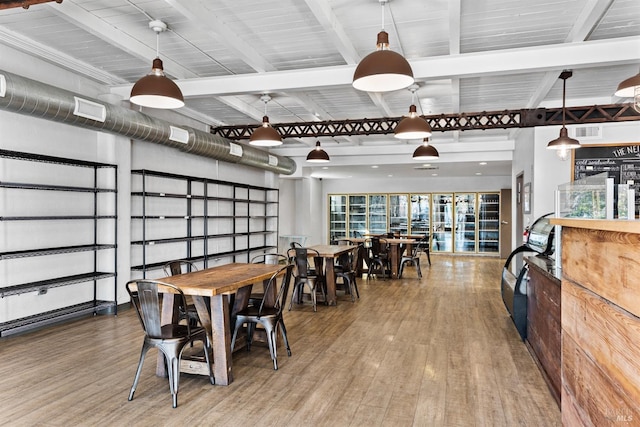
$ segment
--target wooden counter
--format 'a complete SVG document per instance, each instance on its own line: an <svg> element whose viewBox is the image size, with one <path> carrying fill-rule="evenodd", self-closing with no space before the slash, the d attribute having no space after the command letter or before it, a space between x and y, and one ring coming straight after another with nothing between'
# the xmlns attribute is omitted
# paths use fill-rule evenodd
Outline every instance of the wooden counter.
<svg viewBox="0 0 640 427"><path fill-rule="evenodd" d="M537 256L524 257L529 267L527 293L527 331L526 344L542 373L551 393L560 407L561 399L561 282L555 269L555 264L553 260Z"/></svg>
<svg viewBox="0 0 640 427"><path fill-rule="evenodd" d="M562 225L562 279L561 294L562 316L562 417L564 425L638 425L640 419L640 222L623 220L606 221L598 220L552 219L551 224Z"/></svg>

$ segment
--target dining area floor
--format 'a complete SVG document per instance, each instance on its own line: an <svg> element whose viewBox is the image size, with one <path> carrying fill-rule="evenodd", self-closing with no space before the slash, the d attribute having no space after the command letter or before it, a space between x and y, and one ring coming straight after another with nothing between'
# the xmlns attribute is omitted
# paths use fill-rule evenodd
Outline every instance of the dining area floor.
<svg viewBox="0 0 640 427"><path fill-rule="evenodd" d="M319 305L315 314L310 305L297 304L283 314L292 353L288 358L281 339L278 343L278 371L274 370L266 344L254 343L250 352L239 348L233 355L234 382L228 386L210 385L205 377L181 374L178 407L172 408L167 379L155 376L155 349L147 357L133 401L127 400L139 357L143 334L134 309L120 310L117 316L91 317L0 340L0 418L3 425L20 426L214 426L561 426L561 414L539 371L511 321L500 297L500 280L503 260L486 257L438 255L433 256L430 268L425 260L421 280L410 266L400 280L358 279L360 298L354 303L339 290L337 306Z"/></svg>

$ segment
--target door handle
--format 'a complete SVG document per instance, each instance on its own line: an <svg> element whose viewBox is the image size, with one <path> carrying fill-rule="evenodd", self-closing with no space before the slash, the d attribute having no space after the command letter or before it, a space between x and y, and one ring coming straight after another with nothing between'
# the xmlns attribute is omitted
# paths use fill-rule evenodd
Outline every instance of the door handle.
<svg viewBox="0 0 640 427"><path fill-rule="evenodd" d="M501 224L503 225L507 225L510 224L506 221L501 221Z"/></svg>

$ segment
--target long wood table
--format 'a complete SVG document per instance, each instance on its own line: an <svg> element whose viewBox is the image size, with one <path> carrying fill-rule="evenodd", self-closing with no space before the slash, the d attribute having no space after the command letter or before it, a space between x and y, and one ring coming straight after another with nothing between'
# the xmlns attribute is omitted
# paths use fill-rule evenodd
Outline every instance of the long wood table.
<svg viewBox="0 0 640 427"><path fill-rule="evenodd" d="M337 301L334 262L335 258L347 252L354 250L355 246L343 245L314 245L309 248L318 251L319 255L325 259L325 273L327 289L327 301L329 305L336 305Z"/></svg>
<svg viewBox="0 0 640 427"><path fill-rule="evenodd" d="M231 319L236 312L247 305L253 283L262 283L270 278L281 266L269 264L258 264L232 263L202 270L158 279L160 281L178 286L184 294L192 296L201 322L211 335L212 339L214 371L215 380L217 385L228 385L233 382L231 341L232 331ZM190 373L207 374L206 364L202 362L190 361L180 369ZM163 305L163 321L171 321L174 314L173 309L173 294L165 294L163 298L168 298ZM164 365L160 354L156 372L160 375L164 375ZM233 308L230 308L230 295L236 294ZM205 296L210 298L210 314L205 301Z"/></svg>

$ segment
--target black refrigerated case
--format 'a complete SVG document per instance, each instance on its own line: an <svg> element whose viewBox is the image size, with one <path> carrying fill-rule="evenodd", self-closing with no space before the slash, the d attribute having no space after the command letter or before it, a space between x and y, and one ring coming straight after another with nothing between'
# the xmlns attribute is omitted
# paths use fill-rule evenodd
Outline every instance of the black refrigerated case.
<svg viewBox="0 0 640 427"><path fill-rule="evenodd" d="M554 227L549 220L553 213L549 213L537 219L530 228L527 242L515 249L508 257L503 268L501 284L501 292L503 301L523 341L526 337L527 329L527 281L528 267L525 263L522 268L514 274L510 269L511 262L518 253L531 252L538 254L537 256L548 257L554 253Z"/></svg>

